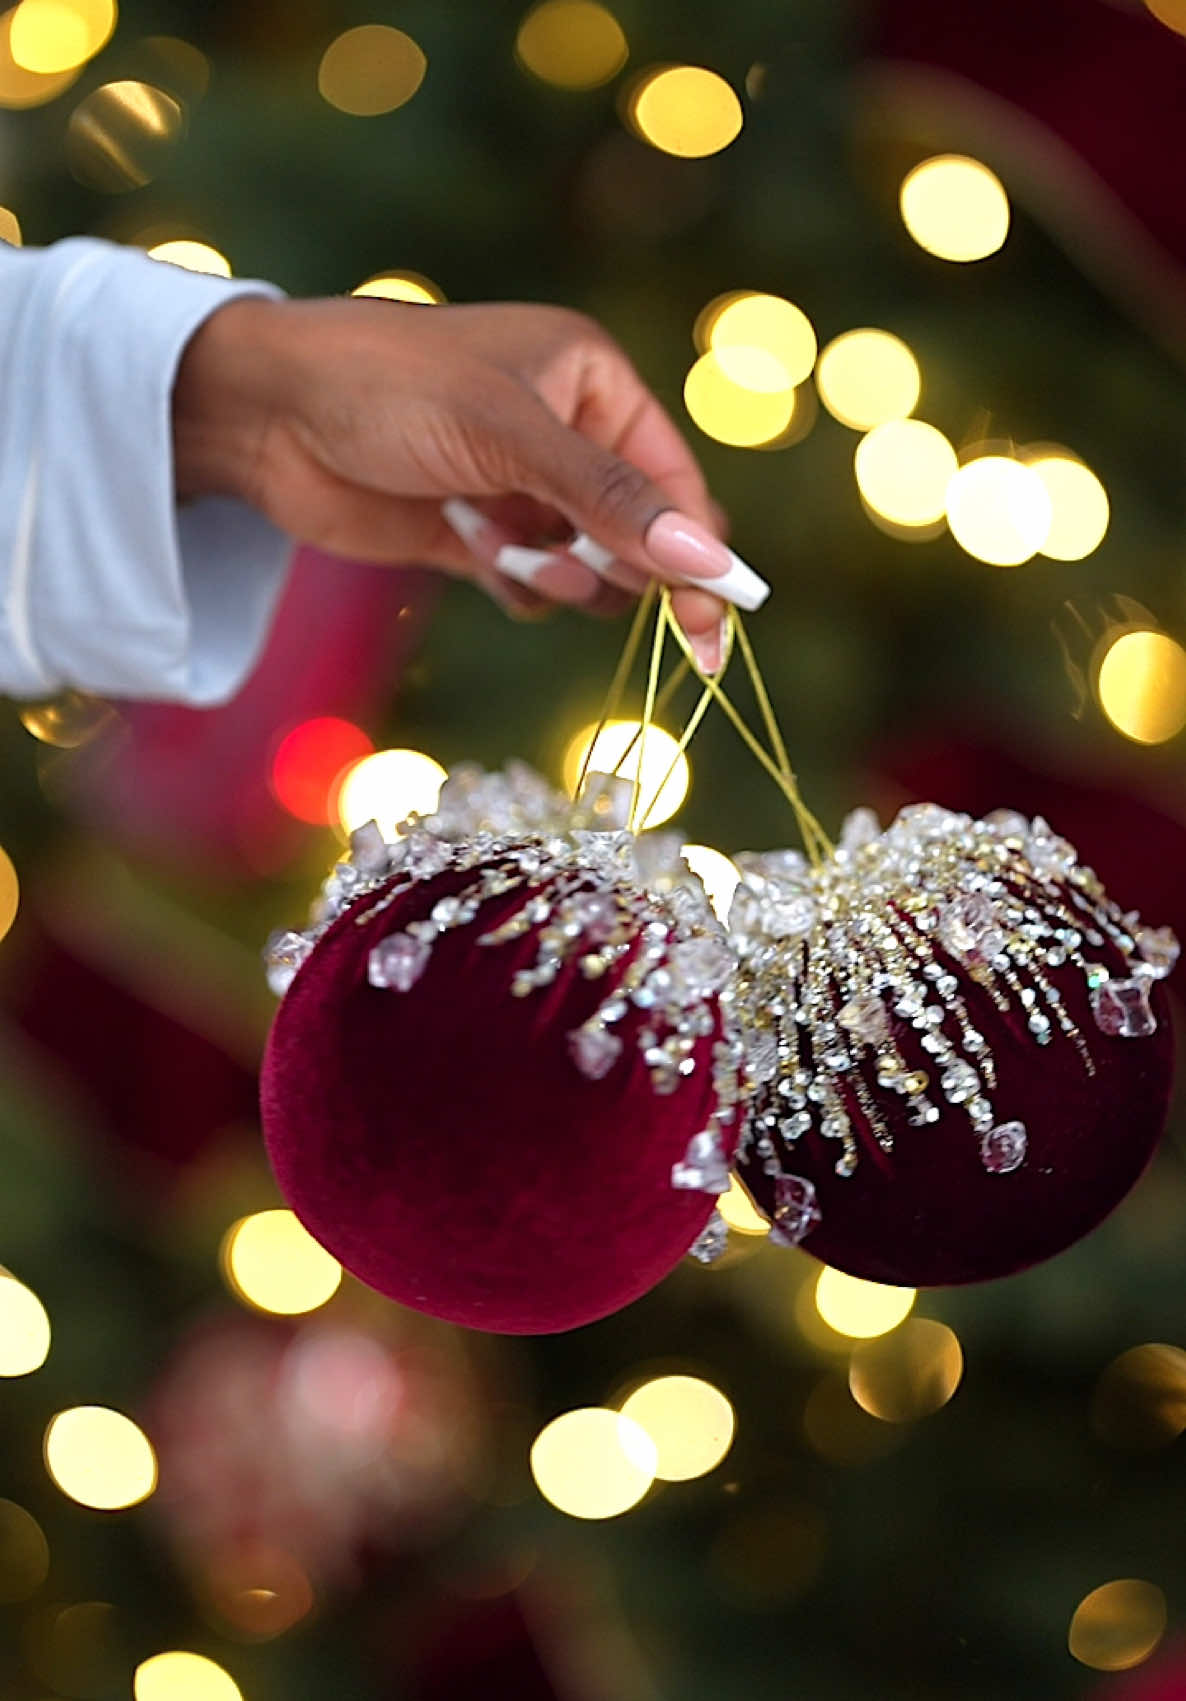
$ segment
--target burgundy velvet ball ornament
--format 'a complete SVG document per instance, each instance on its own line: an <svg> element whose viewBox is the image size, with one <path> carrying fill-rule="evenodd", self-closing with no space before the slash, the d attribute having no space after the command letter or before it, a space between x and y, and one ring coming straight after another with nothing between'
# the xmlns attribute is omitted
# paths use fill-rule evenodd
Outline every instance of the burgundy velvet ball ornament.
<svg viewBox="0 0 1186 1701"><path fill-rule="evenodd" d="M440 814L386 846L373 826L355 835L353 860L336 871L314 929L272 942L272 980L284 993L267 1049L262 1082L264 1133L283 1195L311 1233L362 1281L408 1306L473 1328L512 1333L558 1332L605 1316L652 1288L705 1233L735 1145L740 1046L731 1034L727 995L735 959L697 880L679 860L659 879L647 839L574 825L572 807L548 792L534 812L502 805L528 782L520 769L510 783L469 772L447 785Z"/></svg>
<svg viewBox="0 0 1186 1701"><path fill-rule="evenodd" d="M1004 1276L1050 1257L1093 1229L1140 1177L1160 1136L1171 1082L1172 1036L1161 982L1179 954L1174 935L1120 911L1072 848L1042 821L999 810L981 822L928 804L905 809L884 833L868 810L851 817L834 860L813 871L794 852L747 859L729 923L741 956L738 996L751 1072L761 1079L740 1152L739 1172L773 1225L772 1236L857 1277L907 1286L958 1284Z"/></svg>

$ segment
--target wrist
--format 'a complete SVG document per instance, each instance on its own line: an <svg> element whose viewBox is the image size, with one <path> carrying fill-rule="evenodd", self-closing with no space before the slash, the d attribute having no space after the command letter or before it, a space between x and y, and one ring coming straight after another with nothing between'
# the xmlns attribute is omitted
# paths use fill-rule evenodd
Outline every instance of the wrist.
<svg viewBox="0 0 1186 1701"><path fill-rule="evenodd" d="M239 296L220 307L199 326L182 354L172 390L172 425L175 489L180 500L208 495L234 496L248 502L255 500L262 446L271 412L268 377L276 358L271 352L273 326L286 305L263 296Z"/></svg>

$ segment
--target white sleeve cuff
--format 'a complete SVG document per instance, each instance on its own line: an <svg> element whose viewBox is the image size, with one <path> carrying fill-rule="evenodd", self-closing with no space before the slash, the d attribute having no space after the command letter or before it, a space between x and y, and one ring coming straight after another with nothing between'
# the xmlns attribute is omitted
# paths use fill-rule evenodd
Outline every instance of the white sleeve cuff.
<svg viewBox="0 0 1186 1701"><path fill-rule="evenodd" d="M0 423L0 688L15 696L46 696L68 686L117 697L216 703L234 694L259 654L284 580L292 543L253 510L231 499L206 499L179 509L175 498L171 433L171 391L183 349L202 322L224 302L244 294L280 294L268 285L206 277L153 261L137 251L79 238L46 250L9 253L0 269L0 362L6 390Z"/></svg>

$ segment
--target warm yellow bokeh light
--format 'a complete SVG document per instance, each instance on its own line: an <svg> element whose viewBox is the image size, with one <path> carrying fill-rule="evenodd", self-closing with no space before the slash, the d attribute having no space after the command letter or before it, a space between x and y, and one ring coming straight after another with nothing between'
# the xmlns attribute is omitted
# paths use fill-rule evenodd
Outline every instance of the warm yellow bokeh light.
<svg viewBox="0 0 1186 1701"><path fill-rule="evenodd" d="M30 1599L45 1581L49 1571L50 1555L47 1540L39 1524L24 1508L9 1500L0 1499L0 1604L10 1604Z"/></svg>
<svg viewBox="0 0 1186 1701"><path fill-rule="evenodd" d="M929 1415L948 1403L958 1389L963 1373L963 1352L957 1337L948 1326L927 1318L909 1318L892 1333L857 1346L850 1363L849 1384L853 1399L869 1414L888 1423L908 1423Z"/></svg>
<svg viewBox="0 0 1186 1701"><path fill-rule="evenodd" d="M201 241L186 239L177 239L159 243L147 250L149 257L195 272L230 277L232 268L226 257L213 247Z"/></svg>
<svg viewBox="0 0 1186 1701"><path fill-rule="evenodd" d="M1118 731L1136 742L1148 744L1162 743L1177 735L1186 723L1186 652L1171 636L1155 631L1142 630L1123 633L1110 645L1098 669L1097 692L1104 713Z"/></svg>
<svg viewBox="0 0 1186 1701"><path fill-rule="evenodd" d="M515 53L521 65L543 81L566 89L591 89L610 81L624 65L628 56L628 42L615 16L603 6L588 0L545 0L526 15L518 31Z"/></svg>
<svg viewBox="0 0 1186 1701"><path fill-rule="evenodd" d="M1065 561L1081 560L1097 549L1106 535L1110 518L1110 505L1104 485L1083 462L1068 454L1046 453L1033 458L1025 456L1026 463L1041 480L1051 504L1051 524L1039 552L1048 558Z"/></svg>
<svg viewBox="0 0 1186 1701"><path fill-rule="evenodd" d="M777 440L789 427L797 405L795 391L752 387L759 381L768 382L779 370L777 359L761 350L733 349L728 356L732 372L746 377L749 382L744 385L728 374L715 350L701 356L690 369L684 385L684 400L689 416L706 435L731 446L755 448Z"/></svg>
<svg viewBox="0 0 1186 1701"><path fill-rule="evenodd" d="M699 158L718 153L735 140L743 125L742 103L729 83L712 70L688 65L659 68L645 76L634 91L629 106L631 120L642 137L657 149L680 157Z"/></svg>
<svg viewBox="0 0 1186 1701"><path fill-rule="evenodd" d="M349 29L335 39L324 52L318 71L318 89L323 98L338 110L354 116L374 116L395 110L413 97L420 87L427 70L427 59L417 43L404 32L387 25L369 24Z"/></svg>
<svg viewBox="0 0 1186 1701"><path fill-rule="evenodd" d="M814 1302L820 1317L835 1333L854 1338L867 1339L885 1334L896 1327L908 1316L916 1297L916 1289L889 1286L860 1279L826 1266L818 1277L814 1292Z"/></svg>
<svg viewBox="0 0 1186 1701"><path fill-rule="evenodd" d="M236 1295L257 1310L276 1315L303 1315L325 1305L336 1293L342 1281L342 1266L315 1241L290 1210L274 1209L250 1215L233 1224L224 1237L219 1260L225 1278Z"/></svg>
<svg viewBox="0 0 1186 1701"><path fill-rule="evenodd" d="M987 166L964 155L940 155L922 162L906 176L899 191L900 214L910 235L924 250L949 261L968 262L980 260L1000 249L1009 233L1010 209L1007 194L999 179Z"/></svg>
<svg viewBox="0 0 1186 1701"><path fill-rule="evenodd" d="M0 240L12 246L20 246L22 242L22 233L16 214L4 206L0 206Z"/></svg>
<svg viewBox="0 0 1186 1701"><path fill-rule="evenodd" d="M48 1315L38 1296L13 1277L0 1273L0 1377L21 1377L32 1373L43 1365L49 1353L51 1341L51 1328Z"/></svg>
<svg viewBox="0 0 1186 1701"><path fill-rule="evenodd" d="M1186 1431L1186 1350L1166 1343L1151 1342L1132 1347L1110 1362L1101 1375L1092 1400L1091 1420L1094 1433L1110 1445L1143 1452L1172 1444Z"/></svg>
<svg viewBox="0 0 1186 1701"><path fill-rule="evenodd" d="M540 1432L531 1448L530 1467L539 1491L552 1504L572 1517L603 1520L626 1512L643 1498L655 1479L658 1456L654 1441L639 1424L623 1414L604 1408L581 1408L558 1416Z"/></svg>
<svg viewBox="0 0 1186 1701"><path fill-rule="evenodd" d="M962 548L976 559L998 566L1016 566L1030 559L1043 547L1050 530L1053 508L1045 485L1034 469L1005 455L982 455L965 463L950 481L947 492L946 515L951 532Z"/></svg>
<svg viewBox="0 0 1186 1701"><path fill-rule="evenodd" d="M16 63L11 50L11 29L18 7L12 7L0 16L0 108L17 109L31 108L51 101L72 85L79 75L79 68L48 75L28 71Z"/></svg>
<svg viewBox="0 0 1186 1701"><path fill-rule="evenodd" d="M163 168L186 127L183 106L162 90L142 81L127 79L102 85L86 96L69 116L65 140L65 156L71 173L86 186L108 193L125 193L148 184Z"/></svg>
<svg viewBox="0 0 1186 1701"><path fill-rule="evenodd" d="M353 296L368 297L426 305L441 304L445 299L444 292L431 280L420 274L408 272L385 272L368 279L351 292Z"/></svg>
<svg viewBox="0 0 1186 1701"><path fill-rule="evenodd" d="M739 871L731 859L711 847L686 843L681 850L681 857L701 881L714 912L720 920L726 921L735 890L740 878Z"/></svg>
<svg viewBox="0 0 1186 1701"><path fill-rule="evenodd" d="M921 395L921 374L916 358L906 343L889 332L872 328L858 328L834 338L821 352L816 369L816 385L825 408L844 425L863 431L910 415Z"/></svg>
<svg viewBox="0 0 1186 1701"><path fill-rule="evenodd" d="M1141 1664L1154 1652L1166 1630L1167 1614L1165 1595L1155 1584L1139 1579L1120 1579L1103 1584L1085 1596L1073 1613L1068 1634L1068 1649L1074 1658L1095 1670L1123 1671Z"/></svg>
<svg viewBox="0 0 1186 1701"><path fill-rule="evenodd" d="M770 1223L757 1209L746 1190L735 1175L731 1175L728 1191L717 1198L717 1209L731 1230L746 1236L763 1236L769 1232Z"/></svg>
<svg viewBox="0 0 1186 1701"><path fill-rule="evenodd" d="M1177 33L1186 36L1186 0L1144 0L1144 4L1149 12L1156 20Z"/></svg>
<svg viewBox="0 0 1186 1701"><path fill-rule="evenodd" d="M855 451L854 466L859 492L869 508L893 524L911 528L931 527L945 515L948 486L959 468L955 450L939 429L916 419L891 420L876 427L862 438Z"/></svg>
<svg viewBox="0 0 1186 1701"><path fill-rule="evenodd" d="M598 734L596 724L587 726L570 741L563 762L563 779L570 794L574 794L583 768L592 773L613 774L632 783L640 777L638 820L651 829L672 817L683 803L690 785L691 771L686 755L679 751L676 739L663 728L652 725L642 737L638 721L610 721Z"/></svg>
<svg viewBox="0 0 1186 1701"><path fill-rule="evenodd" d="M114 31L117 13L115 0L20 0L11 24L10 49L17 67L41 75L52 75L77 70L102 49Z"/></svg>
<svg viewBox="0 0 1186 1701"><path fill-rule="evenodd" d="M20 895L19 882L15 868L5 851L0 846L0 941L8 933L15 919L19 907Z"/></svg>
<svg viewBox="0 0 1186 1701"><path fill-rule="evenodd" d="M172 1650L147 1659L136 1668L133 1681L134 1701L243 1701L242 1692L226 1671L214 1661L198 1654Z"/></svg>
<svg viewBox="0 0 1186 1701"><path fill-rule="evenodd" d="M779 296L754 292L737 295L715 313L707 333L707 341L727 377L744 387L779 393L796 387L810 375L816 360L817 338L811 322L801 308ZM766 362L755 362L751 357L756 353L765 354Z"/></svg>
<svg viewBox="0 0 1186 1701"><path fill-rule="evenodd" d="M651 1380L633 1392L623 1404L622 1415L635 1421L650 1437L656 1448L655 1476L664 1481L687 1481L709 1473L724 1459L732 1444L736 1426L735 1411L726 1396L708 1381L687 1375L668 1375Z"/></svg>
<svg viewBox="0 0 1186 1701"><path fill-rule="evenodd" d="M430 756L418 751L389 748L364 757L350 768L341 783L337 798L337 811L342 827L348 833L372 820L376 821L388 842L394 841L399 825L413 815L426 816L435 810L441 788L447 776L446 770Z"/></svg>
<svg viewBox="0 0 1186 1701"><path fill-rule="evenodd" d="M150 1440L129 1417L105 1407L87 1406L69 1409L52 1418L44 1436L44 1459L50 1476L63 1494L85 1506L101 1510L118 1510L136 1505L152 1494L157 1482L157 1462Z"/></svg>

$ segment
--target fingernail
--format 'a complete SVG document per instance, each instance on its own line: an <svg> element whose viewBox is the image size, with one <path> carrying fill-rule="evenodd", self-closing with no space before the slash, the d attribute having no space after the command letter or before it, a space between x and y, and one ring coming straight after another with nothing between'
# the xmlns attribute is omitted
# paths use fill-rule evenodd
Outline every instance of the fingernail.
<svg viewBox="0 0 1186 1701"><path fill-rule="evenodd" d="M612 565L615 559L615 553L601 545L584 533L579 533L564 546L567 552L599 574Z"/></svg>
<svg viewBox="0 0 1186 1701"><path fill-rule="evenodd" d="M489 523L484 513L462 498L451 498L441 502L441 514L445 521L462 542L470 547Z"/></svg>
<svg viewBox="0 0 1186 1701"><path fill-rule="evenodd" d="M586 565L560 559L552 553L516 545L505 545L497 553L494 562L496 568L518 582L554 597L573 602L589 601L597 593L601 583Z"/></svg>
<svg viewBox="0 0 1186 1701"><path fill-rule="evenodd" d="M703 674L716 674L720 669L723 661L726 632L725 622L721 622L715 631L706 634L688 635L689 643L698 666Z"/></svg>
<svg viewBox="0 0 1186 1701"><path fill-rule="evenodd" d="M770 586L732 550L697 522L676 510L668 510L658 516L648 529L645 540L647 549L657 564L667 572L678 575L685 583L703 584L708 579L713 594L748 611L757 610L769 594Z"/></svg>

